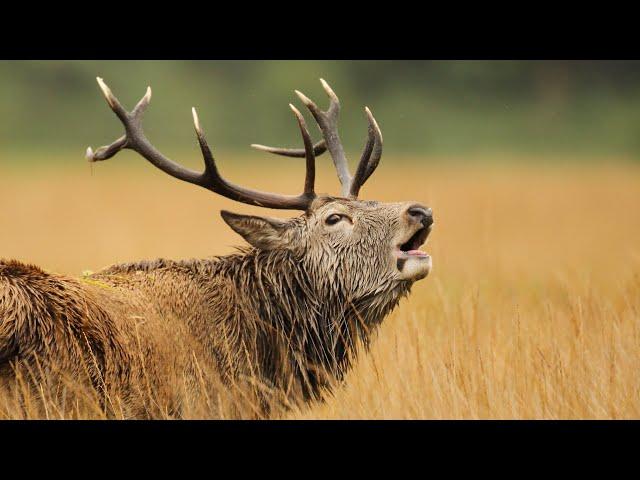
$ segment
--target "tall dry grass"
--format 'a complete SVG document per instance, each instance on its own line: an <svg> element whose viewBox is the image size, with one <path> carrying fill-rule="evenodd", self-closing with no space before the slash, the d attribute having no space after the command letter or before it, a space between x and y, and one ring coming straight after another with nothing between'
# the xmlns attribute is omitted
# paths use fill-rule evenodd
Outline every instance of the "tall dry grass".
<svg viewBox="0 0 640 480"><path fill-rule="evenodd" d="M412 295L384 322L368 355L362 355L342 386L321 403L283 415L290 418L638 418L640 412L640 167L606 162L590 165L548 166L447 166L442 160L433 165L425 160L395 163L388 157L363 190L362 197L388 201L416 199L432 205L437 225L426 249L432 254L435 266L431 276L415 285ZM104 165L84 166L79 158L70 158L63 166L21 170L0 165L0 257L27 260L51 270L75 275L121 261L162 256L172 258L195 257L226 253L242 241L224 225L217 212L222 208L246 212L259 212L171 179L129 153ZM264 189L293 192L301 188L303 165L284 159L240 169L230 160L221 161L224 172L233 180ZM319 191L336 192L337 182L325 159L319 177ZM76 416L101 416L89 409L77 411ZM192 416L207 416L207 409L200 409Z"/></svg>

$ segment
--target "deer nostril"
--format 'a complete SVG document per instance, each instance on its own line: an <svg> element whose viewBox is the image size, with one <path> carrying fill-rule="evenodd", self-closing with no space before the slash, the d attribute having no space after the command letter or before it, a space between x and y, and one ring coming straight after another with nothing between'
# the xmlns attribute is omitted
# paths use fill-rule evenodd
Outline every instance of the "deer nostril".
<svg viewBox="0 0 640 480"><path fill-rule="evenodd" d="M433 220L432 209L423 207L414 206L408 209L408 214L413 217L417 220L421 222L426 228L433 224Z"/></svg>
<svg viewBox="0 0 640 480"><path fill-rule="evenodd" d="M419 217L428 216L429 214L427 209L423 207L412 207L408 209L408 213L412 216Z"/></svg>

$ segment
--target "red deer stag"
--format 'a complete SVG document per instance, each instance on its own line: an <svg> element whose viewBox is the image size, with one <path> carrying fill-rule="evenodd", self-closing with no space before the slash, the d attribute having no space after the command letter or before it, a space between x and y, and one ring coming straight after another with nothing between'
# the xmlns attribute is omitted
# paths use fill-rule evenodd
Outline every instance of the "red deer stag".
<svg viewBox="0 0 640 480"><path fill-rule="evenodd" d="M205 398L210 409L200 415L223 416L221 404L230 405L234 415L266 416L277 405L283 408L315 399L341 379L353 360L359 344L367 346L371 334L416 281L429 275L432 258L419 249L433 228L432 210L416 202L388 203L359 200L357 194L381 161L383 141L380 129L367 107L368 139L353 177L337 130L340 101L328 84L320 80L331 102L325 112L299 91L295 92L314 117L324 139L313 145L302 114L291 104L305 148L289 149L252 145L265 152L306 159L306 174L302 194L291 196L252 190L222 178L193 108L194 127L205 164L202 173L181 166L159 152L145 136L141 121L152 97L150 88L131 112L126 111L101 78L97 81L110 107L124 125L125 134L110 145L87 151L89 162L108 160L124 148L132 149L165 173L233 200L255 206L303 211L303 215L286 220L221 211L222 219L252 246L234 254L208 259L174 261L162 259L115 265L77 280L14 261L0 261L0 386L15 394L18 384L30 383L37 395L39 382L56 377L54 393L70 389L63 379L82 380L98 393L99 405L111 416L138 417L186 416L195 398ZM315 158L329 150L341 184L341 196L317 196L314 190Z"/></svg>

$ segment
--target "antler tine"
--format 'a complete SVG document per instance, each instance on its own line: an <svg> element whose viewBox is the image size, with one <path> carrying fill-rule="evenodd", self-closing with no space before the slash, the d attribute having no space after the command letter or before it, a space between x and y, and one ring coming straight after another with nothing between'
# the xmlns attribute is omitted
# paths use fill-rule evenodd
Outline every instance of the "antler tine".
<svg viewBox="0 0 640 480"><path fill-rule="evenodd" d="M151 95L150 87L145 95L138 103L132 112L127 112L100 77L96 79L109 105L124 125L126 134L109 145L98 148L95 152L89 147L86 154L89 161L101 161L112 157L125 147L135 151L159 169L176 178L202 187L231 199L257 206L280 209L293 209L306 210L315 197L312 186L308 192L309 171L305 183L305 192L297 196L281 195L253 190L239 186L227 181L220 175L199 123L195 107L192 111L195 129L203 156L205 168L202 173L184 167L160 153L148 140L144 134L141 121L142 116L150 101Z"/></svg>
<svg viewBox="0 0 640 480"><path fill-rule="evenodd" d="M144 97L137 103L132 112L133 117L141 117L146 110L150 102L152 93L150 85L146 92Z"/></svg>
<svg viewBox="0 0 640 480"><path fill-rule="evenodd" d="M106 100L110 107L123 122L127 119L127 113L118 100L112 93L110 89L106 84L101 77L96 77L97 82ZM151 91L149 86L147 92Z"/></svg>
<svg viewBox="0 0 640 480"><path fill-rule="evenodd" d="M330 105L327 111L323 111L311 100L298 90L294 90L296 94L309 110L313 116L322 132L327 147L330 153L336 169L342 188L342 195L346 197L349 195L352 178L350 174L344 149L341 143L337 128L337 124L340 107L339 99L325 80L320 79L322 85L330 100Z"/></svg>
<svg viewBox="0 0 640 480"><path fill-rule="evenodd" d="M327 114L338 117L337 116L340 110L340 104L339 99L335 93L329 85L324 79L320 78L320 81L325 91L330 99L330 106L328 110L327 109Z"/></svg>
<svg viewBox="0 0 640 480"><path fill-rule="evenodd" d="M373 126L375 138L376 139L373 150L371 158L368 163L367 171L363 179L362 184L366 182L373 172L377 167L381 159L383 148L383 139L381 131L378 124L373 115L368 107L365 107L365 111L369 120L369 124Z"/></svg>
<svg viewBox="0 0 640 480"><path fill-rule="evenodd" d="M304 149L283 148L277 147L272 147L259 144L250 144L252 148L270 153L284 156L288 157L301 158L306 158L306 150ZM326 152L327 148L324 139L312 145L313 149L313 152L316 157L321 155Z"/></svg>
<svg viewBox="0 0 640 480"><path fill-rule="evenodd" d="M314 188L315 180L315 149L312 143L304 118L297 108L293 105L289 104L290 107L297 119L302 137L303 137L304 147L306 162L306 173L304 189L304 194L315 196Z"/></svg>
<svg viewBox="0 0 640 480"><path fill-rule="evenodd" d="M381 131L369 108L365 106L365 111L367 116L369 125L368 132L368 139L360 159L357 170L352 183L350 191L351 198L357 198L360 189L377 167L381 158L383 142Z"/></svg>

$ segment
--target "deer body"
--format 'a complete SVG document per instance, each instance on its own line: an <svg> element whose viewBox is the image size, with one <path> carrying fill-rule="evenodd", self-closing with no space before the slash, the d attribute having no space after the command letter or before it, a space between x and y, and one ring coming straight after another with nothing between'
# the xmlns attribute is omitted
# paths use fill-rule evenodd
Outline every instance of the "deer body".
<svg viewBox="0 0 640 480"><path fill-rule="evenodd" d="M245 203L305 210L303 215L286 220L221 212L224 220L252 246L231 255L201 260L140 262L113 266L94 274L75 280L14 261L0 261L0 381L9 389L20 371L37 383L52 371L73 378L85 378L102 396L100 400L105 410L132 417L180 416L189 409L187 403L201 400L215 410L217 403L230 403L240 416L263 416L275 405L289 406L320 397L321 392L342 378L360 344L367 345L371 334L417 280L425 277L431 269L431 257L418 250L430 231L433 222L430 209L411 202L386 204L356 199L360 187L376 167L381 154L382 138L369 110L369 139L354 178L350 177L335 128L339 103L330 88L322 82L333 103L327 112L320 111L311 101L299 93L323 132L324 140L313 146L301 115L294 109L304 141L303 151L257 147L275 153L306 158L307 170L304 192L296 198L258 192L226 182L219 174L194 112L194 122L205 161L205 172L201 174L180 167L155 150L143 134L139 120L149 101L150 91L131 113L125 111L101 81L108 103L124 123L127 134L109 146L88 153L92 161L108 159L123 148L132 148L169 174ZM314 195L315 156L329 149L344 187L341 198Z"/></svg>

